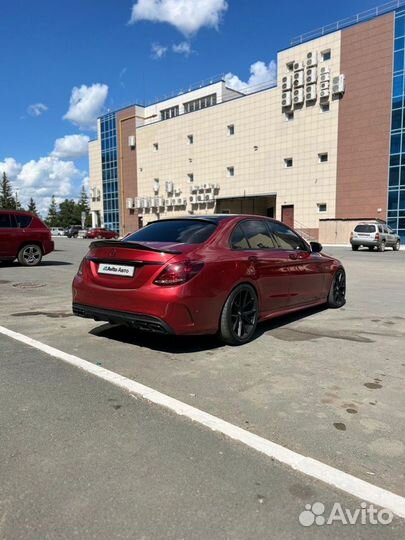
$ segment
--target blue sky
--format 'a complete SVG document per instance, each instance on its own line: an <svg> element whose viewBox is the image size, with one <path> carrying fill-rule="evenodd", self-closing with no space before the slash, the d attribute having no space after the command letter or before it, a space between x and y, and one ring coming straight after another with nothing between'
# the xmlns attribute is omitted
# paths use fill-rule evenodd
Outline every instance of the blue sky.
<svg viewBox="0 0 405 540"><path fill-rule="evenodd" d="M191 84L223 73L232 73L237 84L249 79L251 65L263 61L261 77L273 77L270 62L276 59L277 50L287 47L294 36L378 5L371 0L354 0L343 2L313 0L282 2L254 0L121 0L39 0L33 3L22 0L3 0L0 20L1 36L0 65L1 74L0 106L2 133L0 137L0 172L6 169L22 199L33 195L42 209L46 208L53 193L60 199L77 195L87 175L86 137L94 138L92 127L96 115L108 109L115 109L137 102L151 101L186 88ZM187 12L189 3L193 8Z"/></svg>

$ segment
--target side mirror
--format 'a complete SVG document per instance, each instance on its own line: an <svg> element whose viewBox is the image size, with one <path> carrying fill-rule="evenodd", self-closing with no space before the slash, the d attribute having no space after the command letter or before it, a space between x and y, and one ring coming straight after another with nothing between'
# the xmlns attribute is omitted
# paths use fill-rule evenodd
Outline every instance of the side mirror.
<svg viewBox="0 0 405 540"><path fill-rule="evenodd" d="M321 244L317 242L310 242L311 250L314 253L319 253L321 252L323 248L322 244Z"/></svg>

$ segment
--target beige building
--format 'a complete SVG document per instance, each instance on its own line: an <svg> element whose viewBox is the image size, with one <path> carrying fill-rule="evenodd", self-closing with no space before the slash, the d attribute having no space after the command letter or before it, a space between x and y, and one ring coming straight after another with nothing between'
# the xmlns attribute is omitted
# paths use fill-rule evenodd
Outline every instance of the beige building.
<svg viewBox="0 0 405 540"><path fill-rule="evenodd" d="M279 52L277 59L277 84L271 88L240 92L227 88L223 80L146 107L132 106L102 118L98 140L90 143L90 185L101 187L110 194L103 204L106 226L118 226L123 233L154 220L177 216L216 213L250 213L272 216L294 227L309 237L328 242L347 241L347 231L355 221L369 219L387 219L388 178L390 161L390 138L393 41L395 14L391 12L366 22L333 32ZM104 177L100 154L118 164L114 179ZM116 132L116 147L111 147L111 128ZM101 212L95 201L92 210Z"/></svg>

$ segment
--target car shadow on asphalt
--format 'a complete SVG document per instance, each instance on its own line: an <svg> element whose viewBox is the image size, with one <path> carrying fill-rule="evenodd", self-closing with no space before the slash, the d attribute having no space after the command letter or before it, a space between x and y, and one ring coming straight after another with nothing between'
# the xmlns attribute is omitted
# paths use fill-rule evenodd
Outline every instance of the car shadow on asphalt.
<svg viewBox="0 0 405 540"><path fill-rule="evenodd" d="M93 329L89 333L93 336L132 345L148 348L155 351L177 354L185 354L223 348L227 347L216 335L176 336L168 336L137 331L123 326L106 323ZM296 313L280 317L260 323L257 328L252 341L253 342L259 339L264 335L271 335L271 331L288 325L324 311L327 308L323 306L316 306L318 307L306 309Z"/></svg>

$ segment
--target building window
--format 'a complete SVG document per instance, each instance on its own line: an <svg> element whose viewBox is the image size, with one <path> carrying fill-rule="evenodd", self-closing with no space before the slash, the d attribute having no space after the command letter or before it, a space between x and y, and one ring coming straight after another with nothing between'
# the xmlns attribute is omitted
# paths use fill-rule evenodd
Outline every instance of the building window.
<svg viewBox="0 0 405 540"><path fill-rule="evenodd" d="M179 115L179 106L175 106L161 111L161 120L166 120L175 117Z"/></svg>
<svg viewBox="0 0 405 540"><path fill-rule="evenodd" d="M294 112L292 111L289 111L285 112L285 120L289 122L290 121L294 120Z"/></svg>
<svg viewBox="0 0 405 540"><path fill-rule="evenodd" d="M194 175L193 173L189 173L187 176L187 179L188 183L193 183L194 179Z"/></svg>
<svg viewBox="0 0 405 540"><path fill-rule="evenodd" d="M286 64L287 71L292 72L294 69L294 61L291 61Z"/></svg>
<svg viewBox="0 0 405 540"><path fill-rule="evenodd" d="M159 144L157 143L153 143L153 151L157 152L159 148Z"/></svg>
<svg viewBox="0 0 405 540"><path fill-rule="evenodd" d="M292 168L293 166L293 158L285 158L284 160L284 164L285 168Z"/></svg>
<svg viewBox="0 0 405 540"><path fill-rule="evenodd" d="M232 124L231 124L227 126L228 134L230 136L234 135L235 133L235 126Z"/></svg>
<svg viewBox="0 0 405 540"><path fill-rule="evenodd" d="M331 50L329 49L322 51L321 54L322 61L327 61L331 60Z"/></svg>
<svg viewBox="0 0 405 540"><path fill-rule="evenodd" d="M319 203L317 204L318 210L318 212L326 212L327 210L327 203Z"/></svg>
<svg viewBox="0 0 405 540"><path fill-rule="evenodd" d="M330 110L330 104L328 103L321 103L320 105L320 109L321 113L329 112Z"/></svg>
<svg viewBox="0 0 405 540"><path fill-rule="evenodd" d="M209 95L183 104L184 108L184 113L189 113L215 105L216 105L217 101L217 97L216 94Z"/></svg>
<svg viewBox="0 0 405 540"><path fill-rule="evenodd" d="M232 177L235 176L235 170L233 166L229 166L231 167L227 167L227 175L228 177Z"/></svg>
<svg viewBox="0 0 405 540"><path fill-rule="evenodd" d="M319 163L324 163L328 161L328 153L319 153L318 156Z"/></svg>
<svg viewBox="0 0 405 540"><path fill-rule="evenodd" d="M156 194L159 190L160 185L159 178L154 178L153 183L153 190Z"/></svg>
<svg viewBox="0 0 405 540"><path fill-rule="evenodd" d="M189 134L187 137L188 144L190 144L190 145L194 143L194 138L192 134Z"/></svg>

